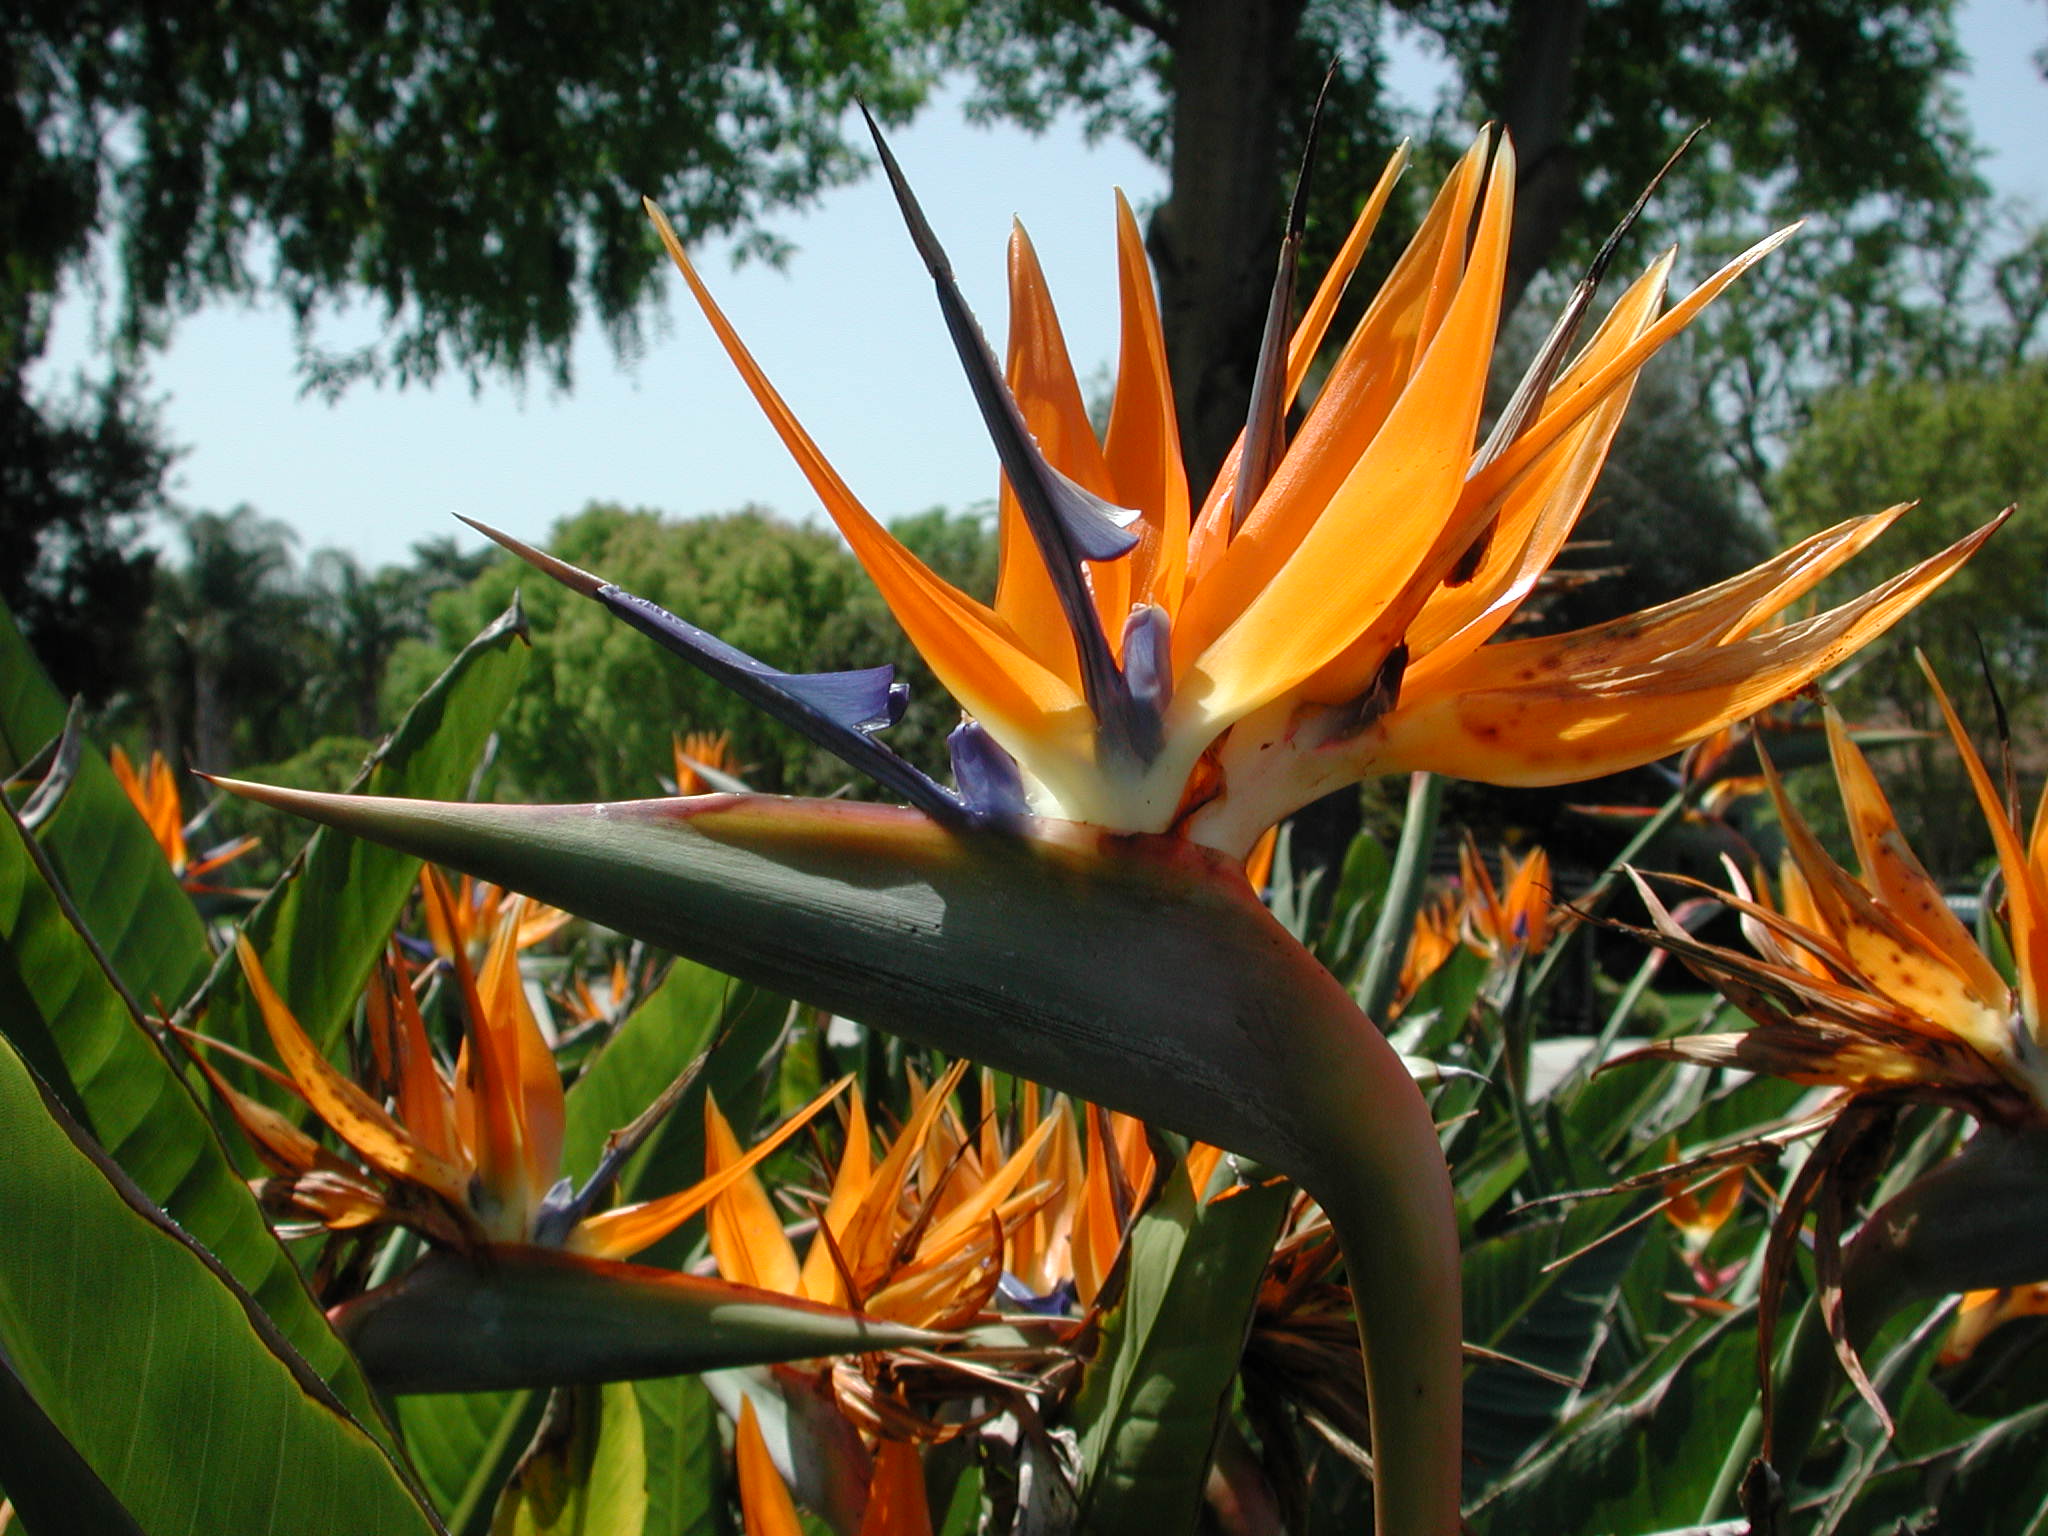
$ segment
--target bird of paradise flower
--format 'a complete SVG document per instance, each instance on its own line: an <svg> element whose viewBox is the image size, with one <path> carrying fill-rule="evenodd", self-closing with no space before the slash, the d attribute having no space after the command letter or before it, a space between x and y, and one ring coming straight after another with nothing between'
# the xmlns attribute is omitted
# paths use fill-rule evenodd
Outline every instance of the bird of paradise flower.
<svg viewBox="0 0 2048 1536"><path fill-rule="evenodd" d="M1993 838L2009 902L2013 982L1974 939L1906 841L1875 773L1832 707L1825 708L1826 735L1860 873L1853 876L1833 859L1793 804L1768 756L1762 766L1787 844L1775 895L1729 868L1733 890L1715 894L1741 914L1750 954L1695 939L1674 920L1638 875L1656 930L1645 936L1679 955L1754 1021L1746 1031L1674 1037L1636 1055L1743 1068L1839 1090L1812 1122L1825 1132L1786 1194L1767 1250L1765 1313L1759 1352L1766 1382L1765 1447L1771 1448L1769 1380L1775 1299L1809 1210L1822 1212L1816 1254L1827 1334L1844 1369L1884 1424L1887 1408L1865 1374L1845 1308L1846 1280L1839 1249L1845 1187L1870 1170L1857 1159L1892 1108L1929 1102L1962 1110L1986 1126L2024 1138L2048 1128L2048 1026L2040 1009L2048 974L2048 815L2040 816L2027 840L1931 669L1926 673ZM1870 1254L1885 1250L1888 1223L1872 1217Z"/></svg>
<svg viewBox="0 0 2048 1536"><path fill-rule="evenodd" d="M810 1452L790 1458L804 1467L861 1456L861 1445L875 1445L873 1477L882 1477L881 1460L976 1432L1004 1403L1030 1402L1029 1423L1041 1421L1072 1383L1075 1344L1104 1305L1131 1222L1162 1176L1185 1179L1198 1195L1208 1190L1224 1154L1200 1144L1170 1168L1159 1164L1140 1121L1017 1084L1010 1117L997 1115L994 1077L981 1074L982 1117L970 1129L953 1100L968 1068L958 1061L927 1086L911 1072L911 1101L900 1128L876 1149L866 1110L854 1095L806 1253L800 1257L767 1190L753 1172L726 1186L707 1211L707 1234L717 1269L726 1278L924 1329L968 1332L961 1346L871 1353L840 1359L802 1378L780 1369L774 1389L806 1404L792 1419L818 1428ZM716 1178L739 1157L739 1143L708 1101L705 1175ZM859 1486L866 1474L858 1467L812 1478L822 1500ZM1002 1332L980 1345L972 1327L998 1321Z"/></svg>
<svg viewBox="0 0 2048 1536"><path fill-rule="evenodd" d="M701 1310L759 1293L624 1264L703 1210L837 1098L852 1079L837 1081L748 1152L737 1150L699 1184L656 1198L605 1208L620 1168L676 1097L673 1092L614 1144L581 1189L562 1175L563 1083L525 992L517 957L532 919L516 896L501 912L480 967L472 969L465 945L451 951L463 1037L451 1072L441 1065L396 947L366 994L365 1011L378 1083L368 1090L328 1062L270 983L248 939L237 936L237 956L284 1070L230 1050L307 1106L356 1159L334 1153L289 1116L234 1087L200 1050L193 1060L270 1171L264 1202L285 1224L345 1233L383 1226L410 1228L430 1245L426 1279L406 1278L337 1307L335 1322L363 1348L363 1331L404 1321L408 1292L460 1291L457 1275L487 1270L499 1285L519 1285L521 1276L596 1309L604 1307L608 1287ZM841 1308L793 1302L828 1328L789 1347L799 1355L868 1342L861 1324L845 1330ZM453 933L459 921L447 883L430 872L421 885L434 928ZM437 1342L445 1353L489 1352L493 1342L455 1333ZM413 1386L410 1361L386 1373L386 1382ZM884 1329L898 1341L928 1339L922 1331ZM187 1030L187 1044L229 1050ZM516 1376L520 1364L508 1357L501 1366Z"/></svg>
<svg viewBox="0 0 2048 1536"><path fill-rule="evenodd" d="M233 838L196 857L190 852L187 840L198 824L185 822L174 772L161 752L151 752L146 769L139 771L119 744L109 752L109 764L118 783L144 821L179 881L190 894L247 896L255 893L229 890L209 883L207 876L258 847L259 839L252 834Z"/></svg>

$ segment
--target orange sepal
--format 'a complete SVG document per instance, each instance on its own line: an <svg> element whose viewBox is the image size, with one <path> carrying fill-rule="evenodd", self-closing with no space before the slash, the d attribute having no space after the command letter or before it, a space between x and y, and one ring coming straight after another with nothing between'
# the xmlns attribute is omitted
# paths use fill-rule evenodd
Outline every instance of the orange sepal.
<svg viewBox="0 0 2048 1536"><path fill-rule="evenodd" d="M805 1536L792 1498L767 1449L751 1399L743 1397L736 1441L736 1464L745 1536Z"/></svg>
<svg viewBox="0 0 2048 1536"><path fill-rule="evenodd" d="M858 502L766 377L703 284L667 219L649 202L645 204L668 251L743 380L920 653L959 703L998 735L1043 736L1057 734L1056 720L1086 713L1078 691L1055 671L1048 668L994 611L952 588L907 550Z"/></svg>
<svg viewBox="0 0 2048 1536"><path fill-rule="evenodd" d="M1288 522L1313 518L1278 568L1258 512L1233 539L1201 589L1218 593L1219 607L1207 610L1207 623L1174 645L1177 664L1187 647L1202 646L1185 670L1187 692L1201 700L1205 717L1220 726L1291 690L1370 630L1438 551L1464 542L1436 511L1456 505L1473 443L1498 313L1507 242L1512 158L1503 145L1488 185L1470 259L1443 322L1380 429L1328 502L1310 508L1290 502L1279 475L1260 502L1281 534Z"/></svg>
<svg viewBox="0 0 2048 1536"><path fill-rule="evenodd" d="M228 1109L262 1161L275 1172L294 1176L317 1169L345 1173L349 1171L346 1164L278 1111L236 1090L197 1050L188 1054L215 1094ZM181 1029L176 1032L188 1045L206 1043L202 1038Z"/></svg>
<svg viewBox="0 0 2048 1536"><path fill-rule="evenodd" d="M1699 601L1687 600L1625 620L1570 634L1484 646L1446 669L1413 668L1403 687L1403 702L1359 748L1377 773L1423 769L1492 784L1534 787L1596 777L1666 756L1804 686L1881 633L1958 568L2003 521L2002 517L1848 604L1806 620L1761 633L1741 634L1732 623L1762 623L1741 580L1723 585L1703 615Z"/></svg>
<svg viewBox="0 0 2048 1536"><path fill-rule="evenodd" d="M1864 882L1894 919L1909 926L1921 941L1940 952L1978 1005L2003 1010L2009 990L1995 967L1980 950L1900 831L1894 812L1866 758L1831 703L1824 707L1824 721L1836 778Z"/></svg>
<svg viewBox="0 0 2048 1536"><path fill-rule="evenodd" d="M457 942L448 957L454 971L463 1036L456 1062L453 1090L457 1138L467 1150L482 1198L475 1206L487 1232L498 1242L525 1237L534 1208L526 1164L517 1044L508 1031L494 1028L464 944ZM461 934L453 895L438 877L421 882L429 924L438 921L449 936Z"/></svg>
<svg viewBox="0 0 2048 1536"><path fill-rule="evenodd" d="M1053 469L1100 498L1114 502L1116 491L1088 414L1044 274L1025 230L1013 224L1008 261L1010 308L1007 379L1028 431ZM999 490L999 575L995 609L1033 654L1077 690L1080 678L1073 643L1046 565L1006 476ZM1086 573L1102 627L1114 646L1129 605L1130 571L1128 559L1090 564Z"/></svg>
<svg viewBox="0 0 2048 1536"><path fill-rule="evenodd" d="M456 1167L422 1147L367 1094L327 1062L271 986L248 939L237 934L236 953L266 1027L284 1065L315 1112L370 1165L386 1176L425 1187L457 1207L464 1205L467 1181Z"/></svg>
<svg viewBox="0 0 2048 1536"><path fill-rule="evenodd" d="M2031 862L2003 801L1948 696L1924 655L1916 657L1931 687L1979 801L1981 811L1991 831L2007 890L2013 952L2019 979L2023 1014L2037 1045L2042 1043L2041 983L2048 975L2048 896L2041 873Z"/></svg>
<svg viewBox="0 0 2048 1536"><path fill-rule="evenodd" d="M1117 243L1121 329L1116 388L1103 441L1103 457L1116 493L1111 500L1140 512L1137 547L1129 554L1129 602L1158 604L1170 615L1179 610L1185 581L1190 515L1190 496L1158 308L1143 242L1129 204L1119 191L1116 198Z"/></svg>
<svg viewBox="0 0 2048 1536"><path fill-rule="evenodd" d="M517 1117L530 1208L536 1208L559 1175L565 1123L565 1098L560 1073L528 999L518 962L520 932L527 902L519 896L497 922L477 985L484 1010L477 1027L492 1031L511 1048L500 1055L509 1062L517 1089L511 1101Z"/></svg>
<svg viewBox="0 0 2048 1536"><path fill-rule="evenodd" d="M797 1257L769 1195L750 1170L741 1170L740 1176L729 1181L710 1203L706 1220L710 1244L720 1274L728 1280L790 1295L797 1295L800 1272ZM736 1135L707 1090L704 1107L706 1180L727 1173L743 1161Z"/></svg>
<svg viewBox="0 0 2048 1536"><path fill-rule="evenodd" d="M841 1238L871 1187L873 1166L868 1124L860 1094L850 1097L843 1147L826 1206L819 1216L819 1230L806 1253L800 1275L800 1292L805 1298L836 1305L853 1305L831 1256L830 1242Z"/></svg>
<svg viewBox="0 0 2048 1536"><path fill-rule="evenodd" d="M867 1504L856 1536L932 1536L933 1527L924 1484L922 1463L914 1443L886 1436L877 1447Z"/></svg>
<svg viewBox="0 0 2048 1536"><path fill-rule="evenodd" d="M173 872L184 875L188 861L183 835L181 806L174 775L160 752L152 752L145 776L139 774L121 746L115 745L109 752L109 764L117 780L163 852Z"/></svg>
<svg viewBox="0 0 2048 1536"><path fill-rule="evenodd" d="M965 1061L957 1061L918 1098L909 1117L871 1181L870 1192L850 1221L840 1244L855 1281L865 1295L889 1270L897 1239L896 1221L898 1202L908 1179L912 1159L917 1156L968 1066Z"/></svg>
<svg viewBox="0 0 2048 1536"><path fill-rule="evenodd" d="M602 1212L579 1223L563 1245L570 1251L608 1259L627 1259L660 1240L749 1174L756 1165L780 1148L855 1080L851 1074L834 1083L754 1147L689 1188L666 1196ZM818 1300L833 1301L801 1289L791 1292Z"/></svg>
<svg viewBox="0 0 2048 1536"><path fill-rule="evenodd" d="M456 1131L452 1090L436 1063L417 1001L399 966L395 946L389 959L381 966L366 996L366 1007L373 1040L383 1031L392 1063L397 1117L423 1147L459 1166L467 1158Z"/></svg>

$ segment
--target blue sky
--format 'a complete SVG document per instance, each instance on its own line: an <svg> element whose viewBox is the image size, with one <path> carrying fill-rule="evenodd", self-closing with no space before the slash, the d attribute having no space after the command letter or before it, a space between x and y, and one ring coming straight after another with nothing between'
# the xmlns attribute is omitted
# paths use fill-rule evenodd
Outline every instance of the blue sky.
<svg viewBox="0 0 2048 1536"><path fill-rule="evenodd" d="M622 363L594 332L578 339L573 393L560 394L543 382L352 390L335 405L300 397L289 321L279 307L216 305L182 322L151 372L171 438L187 447L173 481L182 504L218 510L244 501L297 529L302 550L339 546L372 564L403 559L415 540L462 531L449 514L464 512L531 539L593 498L696 514L758 502L791 516L816 516L816 501L753 406L676 280L670 287L666 324L650 325L643 357ZM882 184L871 178L772 223L798 250L784 268L734 267L716 242L696 252L700 266L749 345L858 495L885 518L941 504L958 508L993 496L995 469L924 278ZM1012 217L1024 220L1046 269L1082 374L1112 358L1115 339L1112 188L1120 185L1141 211L1165 192L1163 174L1119 141L1088 146L1071 122L1040 137L964 124L956 96L944 95L892 140L987 330L1001 335L1004 249ZM1965 0L1960 31L1974 68L1965 93L1995 187L2048 210L2048 173L2039 150L2048 133L2048 89L2030 58L2048 39L2048 11L2039 0ZM61 369L90 357L92 309L81 300L63 312L52 360ZM1441 77L1424 57L1397 58L1397 90L1420 103Z"/></svg>

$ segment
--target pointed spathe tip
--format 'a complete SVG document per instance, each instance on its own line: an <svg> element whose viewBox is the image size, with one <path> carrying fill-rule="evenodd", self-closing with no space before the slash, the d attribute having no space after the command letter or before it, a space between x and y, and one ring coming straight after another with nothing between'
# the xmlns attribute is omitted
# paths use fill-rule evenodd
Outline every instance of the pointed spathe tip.
<svg viewBox="0 0 2048 1536"><path fill-rule="evenodd" d="M607 583L604 579L562 560L476 519L457 513L456 518L561 584L586 596L595 597Z"/></svg>

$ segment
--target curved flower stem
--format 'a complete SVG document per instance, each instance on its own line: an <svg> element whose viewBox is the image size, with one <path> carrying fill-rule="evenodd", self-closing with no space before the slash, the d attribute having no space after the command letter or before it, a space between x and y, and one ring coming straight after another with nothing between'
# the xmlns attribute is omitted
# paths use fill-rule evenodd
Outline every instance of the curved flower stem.
<svg viewBox="0 0 2048 1536"><path fill-rule="evenodd" d="M1326 1163L1301 1180L1329 1217L1344 1254L1364 1358L1372 1427L1376 1532L1425 1532L1453 1536L1459 1529L1462 1410L1462 1300L1454 1192L1433 1120L1418 1089L1378 1030L1360 1015L1353 1072L1326 1082L1326 1095L1315 1100L1315 1117L1331 1135Z"/></svg>

